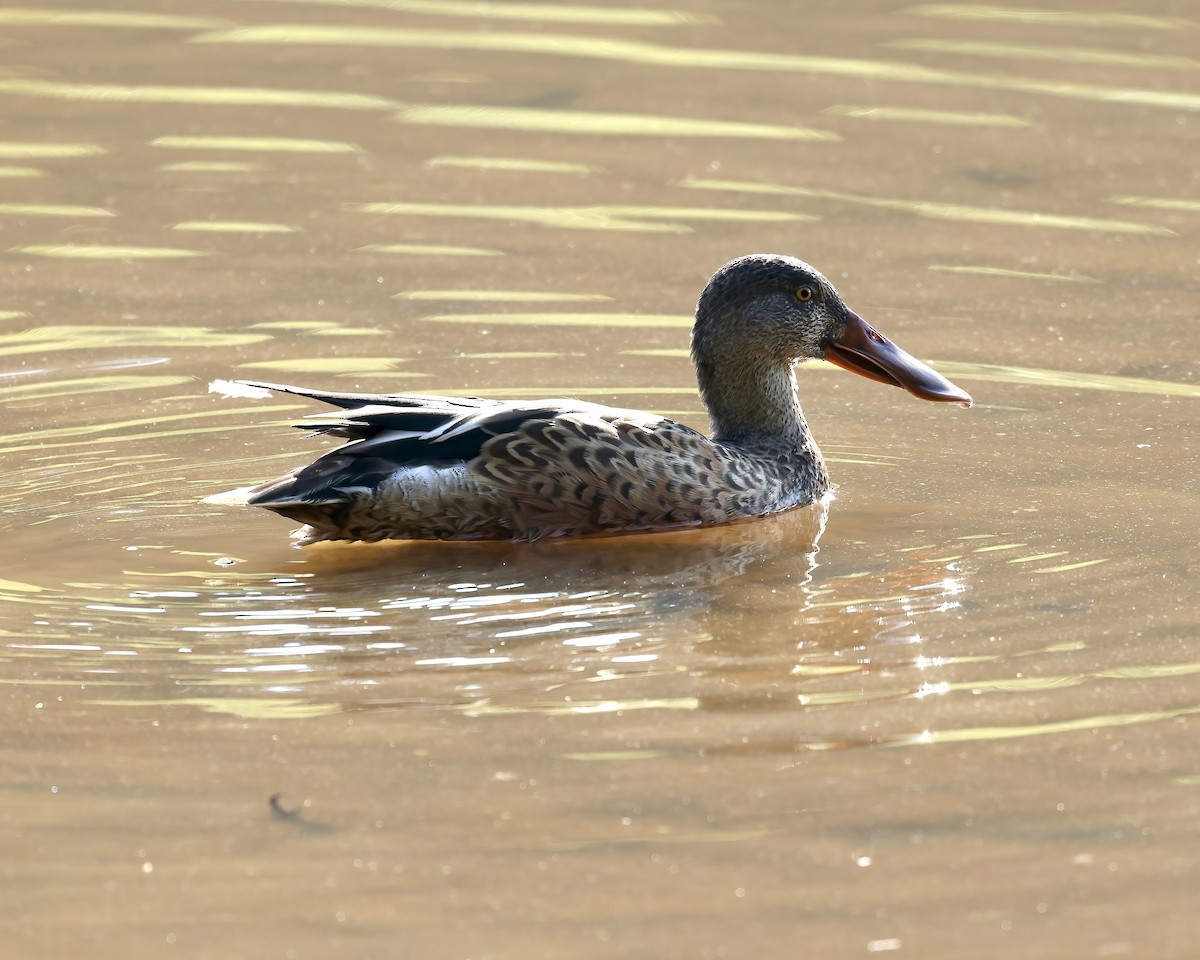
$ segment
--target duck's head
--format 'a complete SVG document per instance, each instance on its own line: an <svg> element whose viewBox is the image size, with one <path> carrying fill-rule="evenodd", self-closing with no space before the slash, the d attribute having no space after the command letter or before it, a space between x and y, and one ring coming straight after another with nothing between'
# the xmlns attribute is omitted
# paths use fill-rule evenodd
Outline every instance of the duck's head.
<svg viewBox="0 0 1200 960"><path fill-rule="evenodd" d="M699 298L693 335L693 352L698 364L715 361L718 353L726 363L740 353L734 364L790 364L803 359L823 359L873 380L903 388L922 399L971 405L970 395L887 339L848 307L828 279L805 262L783 255L755 254L734 259L716 272Z"/></svg>

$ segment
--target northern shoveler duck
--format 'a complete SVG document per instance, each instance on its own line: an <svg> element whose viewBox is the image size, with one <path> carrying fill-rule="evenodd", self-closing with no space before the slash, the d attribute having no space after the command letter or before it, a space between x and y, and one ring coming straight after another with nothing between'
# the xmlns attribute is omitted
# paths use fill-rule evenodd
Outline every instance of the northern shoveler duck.
<svg viewBox="0 0 1200 960"><path fill-rule="evenodd" d="M823 458L809 431L796 394L795 362L818 357L871 379L904 388L921 399L971 405L971 396L888 340L851 310L825 276L801 260L781 255L750 255L731 261L716 272L699 298L690 349L712 426L712 437L659 415L568 399L513 401L416 395L346 394L249 381L238 384L317 399L342 409L298 425L350 441L277 479L210 498L209 502L258 505L305 524L298 534L302 543L326 541L526 539L712 525L780 512L812 502L828 491L829 479Z"/></svg>

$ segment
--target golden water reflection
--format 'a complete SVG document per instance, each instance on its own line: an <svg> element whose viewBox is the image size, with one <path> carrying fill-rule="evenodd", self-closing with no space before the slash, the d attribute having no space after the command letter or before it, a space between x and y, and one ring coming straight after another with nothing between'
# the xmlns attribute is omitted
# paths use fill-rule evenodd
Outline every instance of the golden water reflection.
<svg viewBox="0 0 1200 960"><path fill-rule="evenodd" d="M361 150L355 145L343 142L283 137L171 135L158 137L149 144L154 147L170 149L275 152L324 153L355 153Z"/></svg>
<svg viewBox="0 0 1200 960"><path fill-rule="evenodd" d="M348 209L356 212L405 216L425 216L529 222L549 227L585 230L613 230L662 233L690 233L692 227L672 221L687 220L772 223L810 221L817 218L807 214L776 211L758 211L694 207L614 206L607 205L563 207L401 202L349 203Z"/></svg>
<svg viewBox="0 0 1200 960"><path fill-rule="evenodd" d="M584 174L599 172L599 168L588 164L556 161L539 160L530 158L455 156L437 156L426 162L428 167L448 167L480 170L485 171L495 170L513 172L561 173Z"/></svg>
<svg viewBox="0 0 1200 960"><path fill-rule="evenodd" d="M172 229L182 231L229 233L273 234L297 232L298 228L283 224L271 223L259 223L244 221L186 221L175 224Z"/></svg>
<svg viewBox="0 0 1200 960"><path fill-rule="evenodd" d="M403 107L395 117L397 121L409 124L496 129L517 129L526 131L617 136L643 136L666 137L676 136L828 141L841 139L835 133L811 128L672 116L553 109L504 107L477 105L412 105Z"/></svg>
<svg viewBox="0 0 1200 960"><path fill-rule="evenodd" d="M111 27L121 29L137 29L160 30L164 29L197 30L214 29L229 25L229 21L224 20L151 13L70 9L43 9L9 7L0 9L0 25L25 25L81 27Z"/></svg>
<svg viewBox="0 0 1200 960"><path fill-rule="evenodd" d="M548 21L585 24L655 26L718 22L714 17L682 11L644 8L613 8L591 5L567 5L548 3L497 2L491 0L367 0L272 0L279 3L317 4L341 7L375 8L389 11L454 17Z"/></svg>
<svg viewBox="0 0 1200 960"><path fill-rule="evenodd" d="M488 248L422 244L372 244L357 248L359 251L394 254L402 254L422 256L454 256L479 257L504 256L504 251Z"/></svg>
<svg viewBox="0 0 1200 960"><path fill-rule="evenodd" d="M1007 277L1017 279L1031 279L1081 283L1099 283L1104 281L1086 275L1038 272L988 266L930 264L928 269L943 272L973 274L987 276Z"/></svg>
<svg viewBox="0 0 1200 960"><path fill-rule="evenodd" d="M72 205L52 204L8 203L0 203L0 215L33 216L64 217L109 217L114 215L111 211L102 208ZM14 249L22 250L27 248L18 247Z"/></svg>
<svg viewBox="0 0 1200 960"><path fill-rule="evenodd" d="M210 252L179 248L105 245L97 244L38 244L13 247L9 252L58 259L112 260L167 259L199 257L208 256Z"/></svg>
<svg viewBox="0 0 1200 960"><path fill-rule="evenodd" d="M1052 10L979 4L931 4L922 4L902 10L903 14L934 18L998 21L1008 21L1026 24L1058 26L1107 28L1121 30L1133 29L1170 30L1195 26L1195 22L1184 18L1114 12Z"/></svg>
<svg viewBox="0 0 1200 960"><path fill-rule="evenodd" d="M29 143L6 141L0 141L0 158L64 158L97 156L107 152L102 146L91 144L49 143Z"/></svg>
<svg viewBox="0 0 1200 960"><path fill-rule="evenodd" d="M0 93L39 98L102 102L125 102L147 104L207 104L233 106L265 106L318 107L351 110L381 110L399 106L395 102L383 97L362 94L253 87L219 86L186 86L167 84L96 84L23 78L19 79L0 79Z"/></svg>
<svg viewBox="0 0 1200 960"><path fill-rule="evenodd" d="M1047 213L979 207L969 205L868 196L825 189L788 186L766 183L688 178L679 182L680 186L699 189L745 193L806 197L906 211L923 217L1003 225L1015 225L1173 236L1175 231L1160 226L1135 222Z"/></svg>
<svg viewBox="0 0 1200 960"><path fill-rule="evenodd" d="M1171 56L1049 44L1043 45L1019 44L982 41L947 40L928 38L905 38L889 41L884 45L896 49L927 51L1004 59L1022 59L1118 66L1175 69L1195 69L1200 67L1200 61L1185 57Z"/></svg>
<svg viewBox="0 0 1200 960"><path fill-rule="evenodd" d="M973 113L905 107L834 105L821 110L826 114L857 119L949 124L957 125L1012 127L1023 127L1031 125L1029 120L1014 116L990 113Z"/></svg>

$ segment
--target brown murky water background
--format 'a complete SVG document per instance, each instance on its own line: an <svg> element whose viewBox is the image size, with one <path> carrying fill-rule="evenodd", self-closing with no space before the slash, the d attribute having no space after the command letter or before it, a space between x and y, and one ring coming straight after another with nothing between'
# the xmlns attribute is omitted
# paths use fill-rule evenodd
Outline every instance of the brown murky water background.
<svg viewBox="0 0 1200 960"><path fill-rule="evenodd" d="M44 3L0 9L0 378L4 559L0 575L0 922L7 957L583 958L744 957L1192 957L1196 953L1200 791L1197 568L1200 10L1185 2L1037 3L1038 10L963 4L710 2L679 9L433 0L236 0ZM840 486L826 519L809 510L727 530L531 546L398 545L292 550L280 518L199 506L202 495L274 474L320 449L284 426L313 407L285 396L257 402L207 395L210 378L243 376L349 389L575 396L655 409L704 425L685 349L694 295L720 262L753 250L794 253L825 269L857 310L977 396L967 413L813 365L801 372L806 408Z"/></svg>

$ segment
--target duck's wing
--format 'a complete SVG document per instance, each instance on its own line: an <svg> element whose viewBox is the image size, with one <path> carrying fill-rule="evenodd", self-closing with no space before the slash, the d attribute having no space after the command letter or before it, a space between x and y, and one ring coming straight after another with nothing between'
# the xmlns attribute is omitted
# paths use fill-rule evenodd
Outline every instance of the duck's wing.
<svg viewBox="0 0 1200 960"><path fill-rule="evenodd" d="M477 478L511 498L521 530L532 537L548 534L715 523L759 511L751 502L779 497L778 485L754 470L753 464L684 424L649 414L588 405L550 418L532 418L487 442L468 467Z"/></svg>
<svg viewBox="0 0 1200 960"><path fill-rule="evenodd" d="M507 401L408 394L347 394L252 381L238 381L248 386L318 399L341 408L339 413L311 415L296 426L317 435L327 434L351 441L326 453L307 466L248 491L248 503L269 507L292 503L333 503L372 489L399 470L473 463L478 459L485 444L501 436L512 436L528 422L548 422L574 411L610 409L572 400Z"/></svg>

